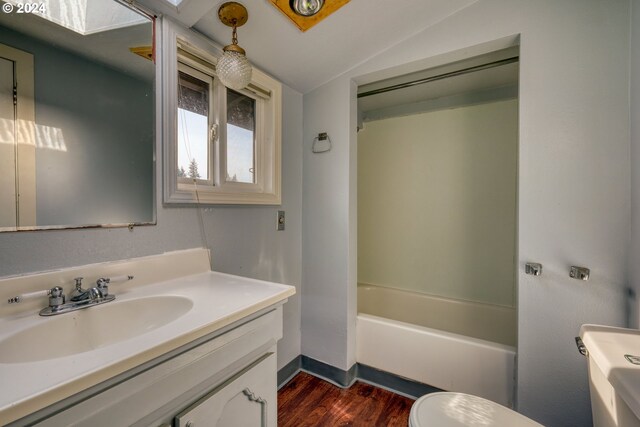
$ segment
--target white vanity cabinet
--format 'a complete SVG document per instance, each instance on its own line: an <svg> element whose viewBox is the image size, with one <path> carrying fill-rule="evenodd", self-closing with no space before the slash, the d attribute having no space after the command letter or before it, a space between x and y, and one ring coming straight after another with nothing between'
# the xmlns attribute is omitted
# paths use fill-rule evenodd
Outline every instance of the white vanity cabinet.
<svg viewBox="0 0 640 427"><path fill-rule="evenodd" d="M277 427L276 341L282 337L282 308L279 304L231 325L223 331L206 336L196 342L178 349L161 361L152 361L156 366L141 367L140 372L125 373L112 381L114 385L35 424L43 427L82 426L101 427L135 426L226 427L259 426Z"/></svg>
<svg viewBox="0 0 640 427"><path fill-rule="evenodd" d="M277 422L275 403L277 398L276 391L276 379L272 374L276 367L275 354L269 353L218 387L175 417L175 427L192 427L216 425L218 427L258 426L276 426Z"/></svg>
<svg viewBox="0 0 640 427"><path fill-rule="evenodd" d="M291 286L211 271L208 250L197 248L138 258L83 266L29 275L0 279L0 301L6 301L13 296L50 288L52 284L72 284L74 277L96 278L129 275L135 278L109 289L116 297L114 301L77 311L46 317L37 315L46 298L35 298L19 304L0 306L0 422L1 426L89 426L93 427L166 426L275 426L277 418L276 401L276 345L283 333L283 306L296 290Z"/></svg>

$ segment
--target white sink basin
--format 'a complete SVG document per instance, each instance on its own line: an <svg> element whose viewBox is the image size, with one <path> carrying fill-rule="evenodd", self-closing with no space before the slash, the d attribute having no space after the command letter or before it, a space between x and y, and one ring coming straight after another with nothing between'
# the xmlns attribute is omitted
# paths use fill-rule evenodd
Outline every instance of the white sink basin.
<svg viewBox="0 0 640 427"><path fill-rule="evenodd" d="M0 363L21 363L48 360L82 353L135 337L163 326L184 315L192 308L193 302L187 297L169 295L167 296L154 296L122 301L115 301L81 310L50 317L40 317L37 324L8 336L0 342Z"/></svg>

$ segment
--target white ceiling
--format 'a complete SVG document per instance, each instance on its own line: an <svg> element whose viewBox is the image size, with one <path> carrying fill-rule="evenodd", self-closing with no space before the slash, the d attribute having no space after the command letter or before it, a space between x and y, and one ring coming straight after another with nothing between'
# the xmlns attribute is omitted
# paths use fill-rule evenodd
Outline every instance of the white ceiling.
<svg viewBox="0 0 640 427"><path fill-rule="evenodd" d="M247 55L252 63L302 93L307 93L372 57L477 1L473 0L352 0L320 23L303 33L267 0L239 0L248 8L249 21L238 30L239 44L247 50ZM195 29L223 46L230 43L231 29L220 22L217 17L217 9L227 0L182 0L180 10L173 7L168 0L139 0L153 9L161 9L187 25L193 25ZM92 50L94 54L111 57L112 63L117 56L104 47ZM48 33L52 27L45 24L35 28L33 32ZM60 34L52 38L61 45L70 34ZM23 26L24 22L2 22L9 27ZM51 40L51 34L34 34ZM117 33L127 36L126 31L121 30Z"/></svg>
<svg viewBox="0 0 640 427"><path fill-rule="evenodd" d="M240 0L249 11L249 21L238 32L239 45L246 49L248 57L252 63L298 91L306 93L329 81L377 54L468 6L478 0L352 0L320 23L303 33L267 0ZM217 10L225 0L212 1L212 7L193 27L223 46L230 43L231 29L220 22L217 17Z"/></svg>

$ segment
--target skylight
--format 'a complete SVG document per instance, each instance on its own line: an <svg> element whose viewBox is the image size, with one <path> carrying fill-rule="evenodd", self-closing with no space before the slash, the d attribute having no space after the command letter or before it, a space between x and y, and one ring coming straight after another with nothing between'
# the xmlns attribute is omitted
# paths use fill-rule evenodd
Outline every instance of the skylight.
<svg viewBox="0 0 640 427"><path fill-rule="evenodd" d="M148 22L148 19L113 0L39 0L43 6L39 8L37 15L82 35L87 35ZM15 5L32 4L32 0L5 0Z"/></svg>

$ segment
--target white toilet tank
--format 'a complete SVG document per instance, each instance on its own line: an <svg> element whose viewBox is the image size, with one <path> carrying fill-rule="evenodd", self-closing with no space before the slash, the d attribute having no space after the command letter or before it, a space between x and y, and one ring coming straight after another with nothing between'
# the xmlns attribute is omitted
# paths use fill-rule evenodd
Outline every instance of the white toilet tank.
<svg viewBox="0 0 640 427"><path fill-rule="evenodd" d="M594 427L640 427L640 330L594 325L583 325L580 331L580 336L587 350L591 402Z"/></svg>

